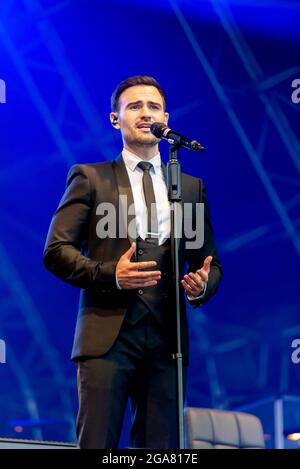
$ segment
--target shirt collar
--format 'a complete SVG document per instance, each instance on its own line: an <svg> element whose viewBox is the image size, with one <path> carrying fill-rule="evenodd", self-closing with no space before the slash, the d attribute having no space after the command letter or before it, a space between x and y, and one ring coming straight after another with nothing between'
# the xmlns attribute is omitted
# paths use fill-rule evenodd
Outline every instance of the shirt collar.
<svg viewBox="0 0 300 469"><path fill-rule="evenodd" d="M128 168L132 171L135 171L137 166L140 161L145 161L137 155L131 152L124 148L122 152L123 159L126 166ZM158 172L161 168L161 157L159 152L158 154L154 156L151 160L146 160L152 163L154 170L155 173L159 173Z"/></svg>

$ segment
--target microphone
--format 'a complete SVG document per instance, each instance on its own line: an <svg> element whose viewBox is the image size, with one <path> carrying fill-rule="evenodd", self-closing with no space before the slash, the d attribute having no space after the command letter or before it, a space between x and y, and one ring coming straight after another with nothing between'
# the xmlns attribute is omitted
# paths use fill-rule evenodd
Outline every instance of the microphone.
<svg viewBox="0 0 300 469"><path fill-rule="evenodd" d="M164 123L155 122L151 125L150 130L157 138L162 139L162 138L167 139L169 143L174 144L178 144L187 148L194 151L203 151L206 149L200 143L195 140L192 140L188 138L183 136L167 127Z"/></svg>

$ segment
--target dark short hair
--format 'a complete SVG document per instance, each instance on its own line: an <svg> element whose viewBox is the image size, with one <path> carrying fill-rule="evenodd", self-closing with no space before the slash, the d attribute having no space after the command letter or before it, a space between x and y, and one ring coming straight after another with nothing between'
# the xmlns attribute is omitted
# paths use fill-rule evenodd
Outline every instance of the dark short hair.
<svg viewBox="0 0 300 469"><path fill-rule="evenodd" d="M142 85L153 86L157 88L163 99L164 103L164 107L166 107L166 97L164 91L156 79L150 76L144 75L137 75L128 78L120 83L117 87L113 93L111 97L111 109L114 113L118 111L118 107L119 99L122 93L128 88L138 85Z"/></svg>

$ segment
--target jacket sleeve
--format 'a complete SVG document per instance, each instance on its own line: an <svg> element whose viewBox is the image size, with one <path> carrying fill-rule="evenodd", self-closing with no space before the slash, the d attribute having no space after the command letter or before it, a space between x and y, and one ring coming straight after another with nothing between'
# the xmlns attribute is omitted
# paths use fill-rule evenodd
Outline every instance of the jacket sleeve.
<svg viewBox="0 0 300 469"><path fill-rule="evenodd" d="M82 249L83 245L87 238L88 231L93 204L90 182L87 172L83 165L74 165L69 171L67 179L66 190L52 219L46 241L43 256L44 263L47 269L55 275L66 282L76 287L85 288L98 285L115 288L115 272L117 261L102 262L101 260L93 260L82 254Z"/></svg>
<svg viewBox="0 0 300 469"><path fill-rule="evenodd" d="M199 249L191 249L187 250L187 262L188 272L194 272L202 267L204 261L207 256L212 256L213 258L210 265L210 272L206 290L204 296L196 300L189 301L191 305L195 308L207 302L217 291L219 283L222 277L222 269L215 244L212 225L210 217L210 212L206 194L205 186L201 180L199 180L199 201L204 202L204 241L202 247Z"/></svg>

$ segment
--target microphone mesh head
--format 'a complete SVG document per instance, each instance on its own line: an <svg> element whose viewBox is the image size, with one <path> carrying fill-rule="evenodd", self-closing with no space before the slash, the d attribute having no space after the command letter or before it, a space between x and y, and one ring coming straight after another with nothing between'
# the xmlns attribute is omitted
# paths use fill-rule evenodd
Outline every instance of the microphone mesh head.
<svg viewBox="0 0 300 469"><path fill-rule="evenodd" d="M166 128L167 128L165 124L163 123L156 122L152 124L150 128L151 132L158 138L162 138L163 137L163 133Z"/></svg>

